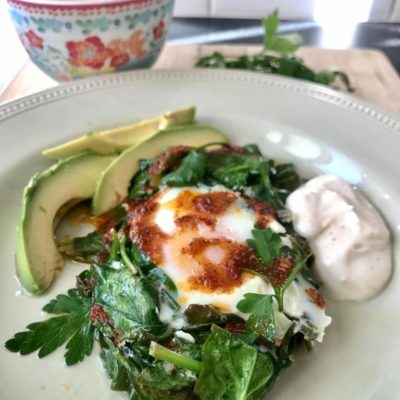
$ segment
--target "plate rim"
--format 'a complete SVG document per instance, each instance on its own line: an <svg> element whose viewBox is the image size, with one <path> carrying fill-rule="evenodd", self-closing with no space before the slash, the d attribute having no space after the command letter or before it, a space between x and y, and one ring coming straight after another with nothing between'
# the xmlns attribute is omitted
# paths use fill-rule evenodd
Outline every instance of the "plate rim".
<svg viewBox="0 0 400 400"><path fill-rule="evenodd" d="M261 86L316 99L364 116L377 122L396 133L400 135L400 117L346 93L339 92L325 86L297 79L279 76L267 73L263 74L256 72L241 70L200 69L176 69L138 70L100 76L64 83L52 88L47 89L7 102L0 106L0 123L8 119L40 106L61 100L66 97L72 97L80 94L137 82L164 80L192 80L205 79L211 81L240 83L247 85Z"/></svg>

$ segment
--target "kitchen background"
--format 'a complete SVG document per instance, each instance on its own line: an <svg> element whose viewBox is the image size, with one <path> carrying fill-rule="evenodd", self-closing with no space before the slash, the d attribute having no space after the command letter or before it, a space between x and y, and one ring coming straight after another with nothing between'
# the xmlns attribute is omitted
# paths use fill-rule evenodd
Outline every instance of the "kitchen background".
<svg viewBox="0 0 400 400"><path fill-rule="evenodd" d="M282 26L282 30L287 32L298 31L303 37L306 45L329 48L372 47L383 50L398 70L400 70L400 0L234 0L175 0L175 18L170 31L168 42L172 44L217 43L225 42L234 43L260 43L263 31L258 20L275 9L279 9L280 16L285 22ZM0 91L22 66L27 57L7 15L6 0L0 0Z"/></svg>

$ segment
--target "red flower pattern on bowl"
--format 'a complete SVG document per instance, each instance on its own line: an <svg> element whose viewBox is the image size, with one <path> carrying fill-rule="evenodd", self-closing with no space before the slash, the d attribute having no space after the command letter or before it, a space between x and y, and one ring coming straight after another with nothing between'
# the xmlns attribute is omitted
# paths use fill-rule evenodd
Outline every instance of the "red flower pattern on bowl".
<svg viewBox="0 0 400 400"><path fill-rule="evenodd" d="M93 36L85 39L85 40L76 42L70 41L66 42L66 46L68 50L70 63L77 66L84 66L96 69L101 69L104 65L107 58L107 53L106 48L99 37Z"/></svg>
<svg viewBox="0 0 400 400"><path fill-rule="evenodd" d="M42 38L33 31L31 30L27 30L29 31L25 32L25 35L29 42L32 47L39 48L43 48L43 44L44 42L43 38Z"/></svg>

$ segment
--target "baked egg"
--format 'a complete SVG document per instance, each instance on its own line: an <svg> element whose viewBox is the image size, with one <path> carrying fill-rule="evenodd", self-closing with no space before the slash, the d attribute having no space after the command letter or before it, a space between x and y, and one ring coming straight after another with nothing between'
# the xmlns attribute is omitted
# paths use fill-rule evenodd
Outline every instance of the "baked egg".
<svg viewBox="0 0 400 400"><path fill-rule="evenodd" d="M224 313L233 313L246 319L247 315L240 312L236 306L246 293L273 294L274 290L267 280L245 269L259 262L252 248L245 242L252 237L252 228L269 228L280 235L290 245L289 239L285 235L285 228L278 222L275 209L268 204L245 196L221 186L200 186L175 188L165 187L148 199L134 207L130 214L130 239L144 252L172 279L178 290L178 302L183 310L190 304L212 305ZM292 323L292 318L312 326L317 340L321 341L325 327L330 324L331 318L326 316L323 299L306 280L299 275L286 291L284 298L285 314L278 311L278 305L274 303L275 320L278 337L282 337ZM184 318L174 319L173 312L163 305L160 311L160 318L165 322L175 322L175 328L179 329L185 326Z"/></svg>

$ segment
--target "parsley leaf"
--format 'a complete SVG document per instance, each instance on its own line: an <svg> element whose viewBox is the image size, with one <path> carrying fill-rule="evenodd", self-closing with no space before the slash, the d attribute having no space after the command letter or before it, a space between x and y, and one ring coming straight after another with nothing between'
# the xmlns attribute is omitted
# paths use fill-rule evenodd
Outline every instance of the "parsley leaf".
<svg viewBox="0 0 400 400"><path fill-rule="evenodd" d="M280 311L283 312L283 297L286 290L306 263L307 259L311 256L311 252L308 246L301 240L291 235L292 248L283 244L280 236L269 228L265 229L256 229L252 230L253 239L250 239L246 242L254 249L257 256L261 262L260 266L253 267L252 271L268 279L273 287Z"/></svg>
<svg viewBox="0 0 400 400"><path fill-rule="evenodd" d="M251 313L251 314L246 322L246 334L261 336L265 337L268 341L274 342L275 336L275 321L272 306L273 295L264 295L252 293L246 293L241 301L236 306L238 310L244 313Z"/></svg>
<svg viewBox="0 0 400 400"><path fill-rule="evenodd" d="M289 54L295 52L299 47L303 41L300 35L296 34L286 35L278 35L278 30L280 23L278 12L276 10L261 21L265 30L264 39L264 50L276 51L281 54Z"/></svg>
<svg viewBox="0 0 400 400"><path fill-rule="evenodd" d="M280 236L269 228L267 229L256 229L252 230L253 239L247 240L248 245L252 247L256 252L257 255L261 260L264 264L269 265L273 259L281 255L281 247L282 245Z"/></svg>
<svg viewBox="0 0 400 400"><path fill-rule="evenodd" d="M92 300L82 296L77 289L70 289L67 295L59 295L49 303L43 307L43 311L54 314L59 314L60 316L51 318L40 322L33 323L27 326L28 330L15 334L13 338L7 341L5 345L8 350L25 355L33 352L39 349L38 357L43 358L67 342L66 348L65 359L67 365L72 365L83 360L86 355L90 355L93 347L94 334L94 328L90 322L89 316Z"/></svg>

